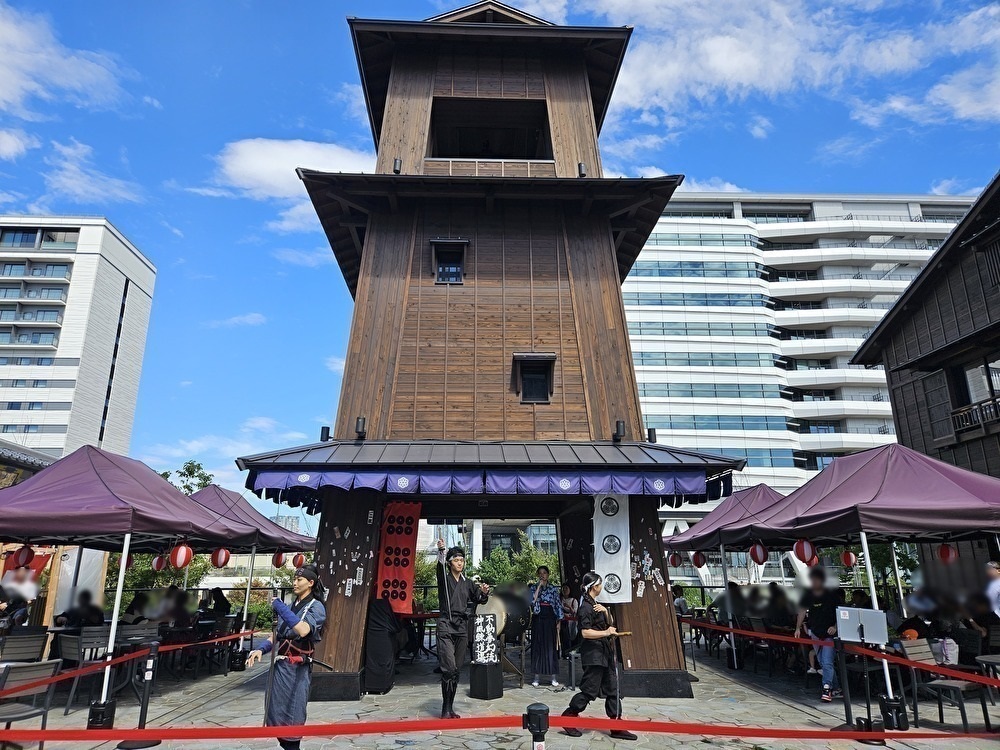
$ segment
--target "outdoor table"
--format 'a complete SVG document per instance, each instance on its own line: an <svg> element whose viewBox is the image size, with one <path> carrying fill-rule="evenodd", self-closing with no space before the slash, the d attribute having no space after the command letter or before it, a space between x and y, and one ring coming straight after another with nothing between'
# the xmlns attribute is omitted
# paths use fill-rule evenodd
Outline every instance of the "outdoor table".
<svg viewBox="0 0 1000 750"><path fill-rule="evenodd" d="M141 686L137 686L135 678L137 673L143 672L145 668L145 663L143 659L139 659L122 663L115 668L116 677L121 674L121 679L112 679L112 694L116 695L127 686L131 687L138 700L142 701ZM154 641L147 636L131 636L129 637L117 637L115 643L115 650L113 656L118 657L135 651L143 647L147 647ZM154 665L154 675L156 671L156 665Z"/></svg>
<svg viewBox="0 0 1000 750"><path fill-rule="evenodd" d="M981 665L985 674L996 678L1000 678L1000 654L995 655L982 655L976 657L977 663ZM989 693L992 701L994 700L993 696L994 686L988 686Z"/></svg>
<svg viewBox="0 0 1000 750"><path fill-rule="evenodd" d="M426 612L401 615L400 618L403 622L410 621L414 621L417 632L419 647L419 651L436 658L436 654L432 649L430 644L425 645L425 638L428 621L436 620L440 616L440 612Z"/></svg>

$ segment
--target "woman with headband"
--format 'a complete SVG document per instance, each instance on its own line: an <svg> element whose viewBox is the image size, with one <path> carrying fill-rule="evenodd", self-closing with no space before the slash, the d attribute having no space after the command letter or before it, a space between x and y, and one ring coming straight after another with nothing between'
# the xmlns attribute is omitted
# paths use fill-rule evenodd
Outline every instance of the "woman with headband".
<svg viewBox="0 0 1000 750"><path fill-rule="evenodd" d="M280 599L274 598L271 605L277 619L276 643L269 636L260 649L252 650L247 660L247 667L251 667L267 653L275 651L270 693L266 700L266 726L297 726L305 724L310 688L312 655L316 644L320 639L326 613L322 600L325 596L325 589L320 581L317 566L310 564L296 569L292 587L297 600L289 607ZM301 738L277 738L282 750L299 750Z"/></svg>
<svg viewBox="0 0 1000 750"><path fill-rule="evenodd" d="M573 696L568 708L563 712L563 716L578 716L602 693L606 697L605 706L607 716L612 719L621 719L621 706L618 683L614 666L615 661L614 650L617 646L612 640L617 634L610 611L595 600L602 590L603 578L595 572L591 571L584 575L581 585L584 595L577 614L579 630L583 640L580 649L583 677L579 686L580 692ZM626 740L636 740L637 736L628 730L611 730L611 738ZM564 733L572 737L582 737L582 733L578 728L564 727Z"/></svg>

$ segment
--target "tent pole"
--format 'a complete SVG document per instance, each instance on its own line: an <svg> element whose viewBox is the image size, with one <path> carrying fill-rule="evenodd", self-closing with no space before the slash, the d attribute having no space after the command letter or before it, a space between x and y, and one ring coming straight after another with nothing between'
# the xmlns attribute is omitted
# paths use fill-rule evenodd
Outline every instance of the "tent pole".
<svg viewBox="0 0 1000 750"><path fill-rule="evenodd" d="M116 593L113 609L106 658L109 662L112 659L116 640L126 569L125 562L128 556L131 540L131 533L126 533L124 538L122 554L118 577ZM101 704L107 703L111 677L111 666L105 667L101 698Z"/></svg>
<svg viewBox="0 0 1000 750"><path fill-rule="evenodd" d="M252 545L248 579L245 595L243 611L243 623L240 630L245 630L245 626L248 618L248 612L255 560L256 550L256 544ZM245 639L241 636L238 648L242 651Z"/></svg>
<svg viewBox="0 0 1000 750"><path fill-rule="evenodd" d="M729 592L728 583L728 574L724 544L720 544L721 561L725 599L727 611L728 623L730 628L735 628L732 609L733 603ZM738 668L737 651L734 632L728 634L733 656L733 669Z"/></svg>
<svg viewBox="0 0 1000 750"><path fill-rule="evenodd" d="M896 549L894 541L890 545L892 557L893 572L895 577L898 596L900 604L900 609L903 619L907 619L907 613L899 569Z"/></svg>
<svg viewBox="0 0 1000 750"><path fill-rule="evenodd" d="M872 608L878 610L879 608L868 541L866 532L862 531L860 537L869 583L869 591L872 601ZM893 699L893 691L888 663L885 659L881 659L888 698ZM886 644L877 644L883 646Z"/></svg>
<svg viewBox="0 0 1000 750"><path fill-rule="evenodd" d="M185 572L183 586L183 590L187 592L188 586L188 579L190 567L185 565Z"/></svg>

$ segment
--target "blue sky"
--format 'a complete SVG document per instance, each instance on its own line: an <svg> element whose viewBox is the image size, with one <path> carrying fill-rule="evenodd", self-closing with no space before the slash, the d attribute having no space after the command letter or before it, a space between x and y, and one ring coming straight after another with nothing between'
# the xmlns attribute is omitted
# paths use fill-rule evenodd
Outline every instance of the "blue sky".
<svg viewBox="0 0 1000 750"><path fill-rule="evenodd" d="M352 304L294 170L296 166L345 171L371 170L373 153L345 16L421 19L456 6L439 2L173 2L0 3L0 212L104 214L157 264L159 271L131 453L161 469L196 457L232 487L242 484L231 461L236 455L314 439L335 412ZM985 185L1000 164L1000 4L977 1L811 0L588 0L535 0L520 6L550 20L581 25L634 25L636 30L602 139L606 173L632 175L683 172L691 189L970 193Z"/></svg>

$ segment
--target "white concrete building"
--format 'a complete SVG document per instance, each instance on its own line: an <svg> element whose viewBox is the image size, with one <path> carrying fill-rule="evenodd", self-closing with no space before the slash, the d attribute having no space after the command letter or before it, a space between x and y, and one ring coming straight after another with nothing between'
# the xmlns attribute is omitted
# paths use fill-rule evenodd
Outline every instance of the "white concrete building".
<svg viewBox="0 0 1000 750"><path fill-rule="evenodd" d="M968 208L972 198L922 195L803 195L724 193L680 193L672 199L623 287L643 411L647 426L656 428L658 442L693 449L748 457L748 469L737 477L737 488L765 482L784 494L794 490L837 455L894 441L894 430L883 371L849 365L853 353ZM711 508L686 506L670 515L696 518Z"/></svg>
<svg viewBox="0 0 1000 750"><path fill-rule="evenodd" d="M59 216L0 216L0 438L18 445L58 457L88 443L121 454L128 453L156 273L154 265L105 218Z"/></svg>

